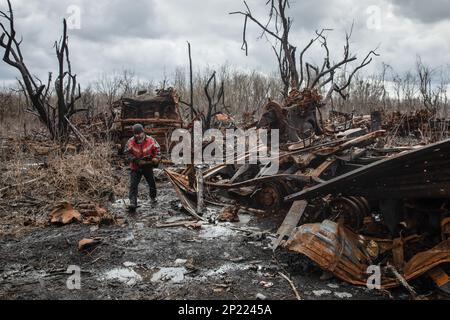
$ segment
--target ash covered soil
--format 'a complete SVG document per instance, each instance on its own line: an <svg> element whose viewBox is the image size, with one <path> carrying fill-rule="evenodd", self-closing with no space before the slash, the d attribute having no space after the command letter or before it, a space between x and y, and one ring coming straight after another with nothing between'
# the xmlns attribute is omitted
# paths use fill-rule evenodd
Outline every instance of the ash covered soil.
<svg viewBox="0 0 450 320"><path fill-rule="evenodd" d="M402 290L388 293L350 285L334 278L323 280L322 271L305 258L280 250L274 254L270 247L276 231L282 220L281 216L264 216L240 214L240 222L205 224L199 229L190 229L185 227L157 228L158 224L190 220L190 216L179 209L179 202L174 191L169 183L159 183L159 203L151 206L144 197L145 186L141 184L141 206L135 216L127 213L122 199L111 205L110 211L118 217L123 217L124 224L96 227L75 223L61 227L49 226L36 228L16 237L8 236L0 238L0 299L189 299L216 300L229 299L233 300L256 299L257 295L279 300L297 299L287 280L280 276L279 272L290 275L302 299L407 299L408 295ZM71 264L81 268L81 290L68 290L67 283L70 275L65 272ZM102 243L87 252L80 252L77 247L80 239L101 237Z"/></svg>

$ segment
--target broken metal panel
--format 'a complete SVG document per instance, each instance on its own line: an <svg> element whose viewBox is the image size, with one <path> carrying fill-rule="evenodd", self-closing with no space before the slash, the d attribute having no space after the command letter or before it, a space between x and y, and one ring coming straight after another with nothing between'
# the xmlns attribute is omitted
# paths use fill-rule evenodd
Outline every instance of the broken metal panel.
<svg viewBox="0 0 450 320"><path fill-rule="evenodd" d="M296 174L281 174L277 175L271 176L266 176L254 179L252 179L241 182L231 184L229 183L223 183L205 182L206 185L213 187L224 189L231 189L243 187L251 185L255 185L257 183L269 183L272 181L276 181L280 179L283 180L289 180L296 181L300 183L311 183L312 179L307 176Z"/></svg>
<svg viewBox="0 0 450 320"><path fill-rule="evenodd" d="M435 283L438 288L444 292L445 292L450 295L450 277L442 268L438 267L436 267L428 272L428 274Z"/></svg>
<svg viewBox="0 0 450 320"><path fill-rule="evenodd" d="M227 167L227 164L221 164L221 165L214 167L205 171L204 174L204 179L206 180L222 171L223 170Z"/></svg>
<svg viewBox="0 0 450 320"><path fill-rule="evenodd" d="M390 250L394 247L393 242L385 239L370 238L355 234L344 226L326 219L321 223L303 225L297 228L291 237L284 245L288 250L303 254L319 265L323 269L332 273L337 277L347 282L357 285L365 286L371 274L368 270L369 266L380 264L378 257L380 249ZM408 281L414 279L443 264L450 262L450 239L446 239L431 249L418 253L405 263L401 272L402 276ZM385 289L396 287L400 285L399 281L385 266L381 264L381 287ZM373 251L374 247L378 249Z"/></svg>
<svg viewBox="0 0 450 320"><path fill-rule="evenodd" d="M287 242L285 246L288 250L300 253L305 255L315 262L322 268L333 273L338 277L344 280L357 285L366 285L365 274L368 266L372 264L371 258L366 252L359 240L357 236L336 223L326 220L320 224L306 224L299 227L291 238Z"/></svg>
<svg viewBox="0 0 450 320"><path fill-rule="evenodd" d="M308 204L305 200L301 200L299 201L295 201L292 205L282 224L279 228L277 232L278 237L273 246L273 250L275 251L286 237L289 237L294 229L296 228L302 217L305 211Z"/></svg>
<svg viewBox="0 0 450 320"><path fill-rule="evenodd" d="M165 172L173 186L179 198L184 209L191 215L199 220L203 220L203 218L197 214L197 206L195 197L196 197L195 191L189 188L189 184L186 177L169 170L165 170Z"/></svg>
<svg viewBox="0 0 450 320"><path fill-rule="evenodd" d="M378 131L375 131L359 137L344 142L334 147L325 147L313 152L317 155L321 155L326 156L347 150L354 147L360 147L369 145L374 143L375 139L381 137L385 135L386 131L382 130Z"/></svg>

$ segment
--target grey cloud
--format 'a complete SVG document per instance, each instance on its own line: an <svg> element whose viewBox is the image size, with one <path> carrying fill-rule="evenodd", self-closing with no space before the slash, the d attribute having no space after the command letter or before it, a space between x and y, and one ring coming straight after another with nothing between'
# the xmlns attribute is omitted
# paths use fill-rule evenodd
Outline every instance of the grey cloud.
<svg viewBox="0 0 450 320"><path fill-rule="evenodd" d="M450 20L450 2L447 0L426 0L428 1L420 0L392 0L394 7L395 13L402 15L409 18L416 19L424 23L431 23L438 22L444 20Z"/></svg>
<svg viewBox="0 0 450 320"><path fill-rule="evenodd" d="M84 1L80 4L82 29L73 31L75 35L82 38L100 42L114 41L122 37L151 38L156 38L163 32L158 27L157 23L158 17L155 11L154 1L150 0L137 0L128 2L121 0L112 0L108 1Z"/></svg>
<svg viewBox="0 0 450 320"><path fill-rule="evenodd" d="M176 66L187 67L186 40L192 43L194 67L198 69L208 66L216 67L226 62L239 69L254 69L268 73L277 70L277 64L270 45L266 39L257 39L260 34L259 28L249 22L248 29L249 57L241 51L243 17L228 15L232 11L245 10L242 0L223 1L219 0L137 0L133 1L119 0L57 0L35 1L15 0L13 4L16 12L18 32L24 37L23 52L30 69L42 78L46 78L48 71L55 70L56 62L53 44L61 35L62 18L67 15L68 5L78 5L81 9L81 30L68 30L73 68L83 85L102 74L125 68L133 70L143 79L160 80L165 72L169 76ZM420 21L409 19L409 11L423 11L421 20L431 17L419 2L395 0L395 16L391 18L383 16L381 30L372 30L366 27L367 15L366 9L370 5L378 5L385 12L391 2L387 0L374 0L370 3L353 0L291 0L290 15L293 19L292 41L300 50L314 35L315 30L325 27L335 29L327 36L334 60L341 58L345 35L354 20L355 24L351 45L353 53L362 59L368 51L381 44L380 52L382 56L365 72L374 71L377 64L384 61L401 70L412 67L417 54L437 65L446 65L449 59L444 55L434 56L436 51L449 52L448 40L450 25L448 20L439 20L439 24L430 22L425 29ZM253 13L264 21L268 12L264 0L247 0ZM0 62L0 81L14 79L17 74L14 69ZM323 52L320 46L315 46L309 53L307 58L317 64L321 63ZM444 13L447 7L440 6L439 10ZM1 8L7 0L0 0Z"/></svg>

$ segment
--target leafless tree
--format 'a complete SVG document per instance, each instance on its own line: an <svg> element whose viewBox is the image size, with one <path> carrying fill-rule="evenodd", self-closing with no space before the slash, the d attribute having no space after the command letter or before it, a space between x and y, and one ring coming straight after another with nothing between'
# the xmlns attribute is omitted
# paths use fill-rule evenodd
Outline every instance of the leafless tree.
<svg viewBox="0 0 450 320"><path fill-rule="evenodd" d="M69 57L69 52L66 20L64 18L63 25L63 35L60 41L55 43L56 54L58 61L58 75L55 82L55 90L57 98L58 122L58 137L66 139L68 137L69 123L69 118L78 112L85 111L84 109L75 109L75 102L81 98L81 91L80 86L77 82L77 76L72 73L71 63Z"/></svg>
<svg viewBox="0 0 450 320"><path fill-rule="evenodd" d="M437 69L432 69L428 66L423 63L421 58L417 57L416 67L417 73L419 80L419 89L422 99L423 104L428 110L437 112L440 107L441 101L445 99L446 93L446 84L441 74L441 85L437 84L433 85L433 82L438 82L434 78L436 74Z"/></svg>
<svg viewBox="0 0 450 320"><path fill-rule="evenodd" d="M22 78L19 82L30 103L29 112L36 115L47 128L52 138L62 141L67 140L69 132L68 128L69 124L69 118L81 110L75 110L75 103L80 97L80 87L77 82L76 75L72 74L69 52L67 30L67 25L65 19L63 22L63 36L59 42L55 42L55 46L58 63L58 75L55 82L55 92L58 100L55 107L50 102L51 93L52 73L49 73L46 84L31 73L25 63L21 48L22 39L18 40L16 35L14 15L10 0L7 0L8 12L0 11L0 27L2 31L0 38L0 45L5 51L3 57L3 61L15 68L20 72Z"/></svg>
<svg viewBox="0 0 450 320"><path fill-rule="evenodd" d="M210 128L212 120L213 115L217 112L217 108L221 102L222 106L226 108L225 105L225 96L224 83L222 80L219 86L217 84L217 80L216 73L215 70L208 80L204 88L204 92L208 102L206 113L202 113L198 111L196 113L200 115L202 119L203 123L203 127L205 130Z"/></svg>
<svg viewBox="0 0 450 320"><path fill-rule="evenodd" d="M117 71L110 73L103 73L97 81L95 81L94 86L97 92L102 96L103 100L107 107L111 109L117 100L123 97L131 97L137 94L137 87L135 83L135 77L133 72L126 70L122 70L121 72Z"/></svg>
<svg viewBox="0 0 450 320"><path fill-rule="evenodd" d="M374 50L369 52L362 62L353 69L345 79L343 79L339 85L335 80L335 76L338 70L347 66L347 64L357 60L356 56L350 54L350 49L349 40L352 33L352 29L346 36L346 40L344 48L344 52L342 60L332 64L330 58L330 52L327 42L326 33L332 29L323 29L320 31L316 31L316 34L302 50L299 56L299 65L297 65L296 57L297 47L292 44L289 37L293 21L287 12L290 8L290 4L289 0L269 0L265 3L269 10L267 22L263 23L254 16L248 4L244 1L246 11L239 11L231 12L232 15L238 14L244 16L243 37L242 49L248 54L247 28L249 20L256 24L262 31L261 37L265 36L273 39L276 44L272 46L278 62L281 79L283 83L283 95L287 97L290 89L317 89L319 90L325 86L330 84L330 90L327 95L328 100L330 98L333 91L337 92L343 97L345 97L345 90L350 84L353 77L357 71L366 66L371 62L374 55L378 55ZM324 61L321 66L316 66L304 61L305 54L312 46L315 42L319 42L325 53Z"/></svg>
<svg viewBox="0 0 450 320"><path fill-rule="evenodd" d="M189 80L190 88L189 86L190 98L190 102L189 102L191 121L195 120L194 119L194 98L193 79L193 66L191 49L191 45L188 41L188 46L189 66Z"/></svg>
<svg viewBox="0 0 450 320"><path fill-rule="evenodd" d="M225 112L233 117L235 121L240 121L244 114L251 116L258 115L261 108L270 97L274 97L279 98L279 94L281 90L280 84L276 76L263 74L255 71L251 72L247 72L235 69L226 64L220 67L216 73L216 81L218 85L222 83L227 93L223 98L222 103L218 103L213 114L217 112ZM208 114L209 102L205 92L205 87L207 83L214 71L208 68L205 68L193 74L192 85L193 102L195 101L193 110L194 118L199 117L199 112ZM185 118L191 118L190 97L190 78L187 74L188 70L178 67L173 74L173 86L177 91L181 98L180 102L184 106L181 110ZM211 79L209 92L213 92L213 84ZM216 84L216 92L217 91L220 87Z"/></svg>

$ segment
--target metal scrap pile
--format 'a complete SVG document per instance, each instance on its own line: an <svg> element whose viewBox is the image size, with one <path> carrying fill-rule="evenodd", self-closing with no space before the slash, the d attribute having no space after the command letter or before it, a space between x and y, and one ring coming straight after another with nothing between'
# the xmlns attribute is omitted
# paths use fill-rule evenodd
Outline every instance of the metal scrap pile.
<svg viewBox="0 0 450 320"><path fill-rule="evenodd" d="M119 144L122 151L127 141L132 135L132 127L135 123L139 123L143 125L146 133L151 135L159 142L162 152L170 151L170 138L173 131L183 126L183 121L180 115L179 108L179 98L177 92L172 88L165 90L158 90L155 98L145 93L133 98L123 98L116 103L116 117L111 131Z"/></svg>
<svg viewBox="0 0 450 320"><path fill-rule="evenodd" d="M209 168L196 177L192 166L181 172L166 170L167 175L174 186L185 209L199 220L203 218L199 202L226 207L225 210L259 212L263 211L287 216L278 231L274 250L280 246L307 256L323 269L352 284L365 285L371 280L372 270L380 270L379 288L390 288L403 285L415 294L407 281L426 275L442 290L450 293L450 279L447 275L450 258L450 140L424 146L419 144L411 146L387 147L385 136L396 136L392 131L379 130L382 124L379 112L367 117L332 113L329 119L324 122L319 111L322 105L320 94L309 92L292 92L284 106L270 100L265 109L257 128L280 129L279 171L276 175L263 176L265 168L262 164L224 164ZM398 130L398 124L385 127L391 130Z"/></svg>

